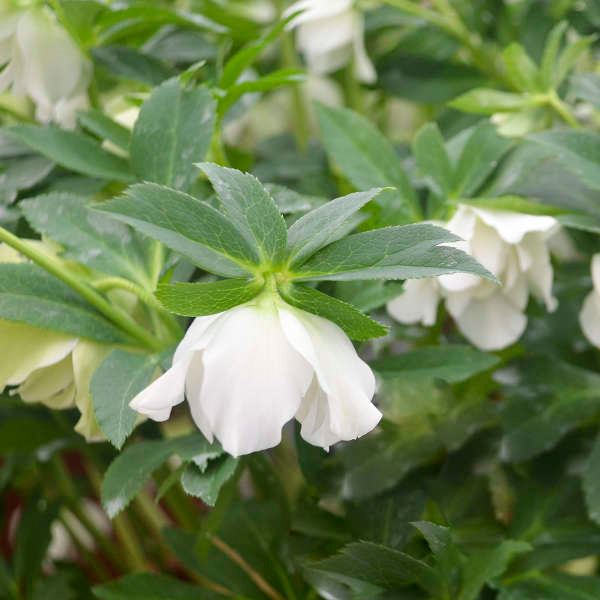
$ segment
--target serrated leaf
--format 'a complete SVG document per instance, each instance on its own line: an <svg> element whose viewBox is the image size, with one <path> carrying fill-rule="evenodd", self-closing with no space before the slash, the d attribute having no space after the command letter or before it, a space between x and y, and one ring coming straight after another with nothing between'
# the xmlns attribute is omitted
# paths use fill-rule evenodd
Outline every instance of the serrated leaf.
<svg viewBox="0 0 600 600"><path fill-rule="evenodd" d="M299 284L279 287L280 293L285 301L294 306L332 321L342 328L351 339L362 341L386 335L388 329L359 311L352 305L322 293L315 289Z"/></svg>
<svg viewBox="0 0 600 600"><path fill-rule="evenodd" d="M226 212L233 223L256 253L260 256L264 264L278 265L284 260L287 244L287 230L284 220L275 203L263 186L254 176L237 170L219 166L213 163L202 163L195 165L206 174L214 188Z"/></svg>
<svg viewBox="0 0 600 600"><path fill-rule="evenodd" d="M187 191L198 174L193 163L204 159L210 145L216 121L215 101L206 87L198 87L192 90L185 90L177 79L171 79L155 89L142 106L131 137L130 151L133 168L140 179L170 186L179 190Z"/></svg>
<svg viewBox="0 0 600 600"><path fill-rule="evenodd" d="M494 277L470 256L461 251L440 244L456 241L459 239L447 230L428 224L413 224L404 226L390 227L354 234L333 243L320 250L295 272L297 279L304 280L402 279L435 276L447 273L464 272L476 274L495 281Z"/></svg>
<svg viewBox="0 0 600 600"><path fill-rule="evenodd" d="M435 123L428 123L421 128L414 137L413 144L413 152L418 166L422 174L436 195L447 195L452 189L453 171L445 146L444 140L438 127Z"/></svg>
<svg viewBox="0 0 600 600"><path fill-rule="evenodd" d="M128 152L131 134L127 128L112 119L101 111L94 109L83 111L77 111L77 118L80 124L86 129L100 138L111 142L123 150Z"/></svg>
<svg viewBox="0 0 600 600"><path fill-rule="evenodd" d="M463 381L483 371L489 370L501 361L495 356L475 349L470 346L452 345L445 346L434 346L427 348L421 348L404 353L384 358L371 362L370 366L384 376L417 375L421 377L440 378L452 383Z"/></svg>
<svg viewBox="0 0 600 600"><path fill-rule="evenodd" d="M94 596L102 600L172 600L176 598L180 600L199 600L213 598L213 594L201 586L188 583L165 575L153 573L138 573L128 575L118 580L95 586L92 591Z"/></svg>
<svg viewBox="0 0 600 600"><path fill-rule="evenodd" d="M134 180L127 161L105 150L93 139L85 135L51 126L18 125L3 129L5 134L25 144L32 149L66 168L82 174L103 179L114 180L128 183Z"/></svg>
<svg viewBox="0 0 600 600"><path fill-rule="evenodd" d="M124 334L97 312L95 308L77 294L67 285L37 265L25 263L18 264L10 263L0 263L0 318L25 323L39 328L49 329L108 343L122 343L128 340Z"/></svg>
<svg viewBox="0 0 600 600"><path fill-rule="evenodd" d="M259 294L264 285L256 280L240 279L228 279L221 281L213 282L160 284L155 294L159 300L169 311L179 315L193 317L213 314L224 311L251 300Z"/></svg>
<svg viewBox="0 0 600 600"><path fill-rule="evenodd" d="M489 115L498 112L506 112L521 111L536 105L533 99L526 94L509 93L488 88L477 88L464 93L447 104L452 108L470 113Z"/></svg>
<svg viewBox="0 0 600 600"><path fill-rule="evenodd" d="M161 185L148 183L131 186L122 196L99 205L97 209L112 214L116 218L132 226L137 230L160 241L168 247L182 254L193 263L208 271L227 277L248 277L252 272L252 266L258 263L258 256L227 217L210 205L187 194Z"/></svg>
<svg viewBox="0 0 600 600"><path fill-rule="evenodd" d="M111 464L106 472L102 486L102 504L111 519L124 509L140 490L151 475L172 454L177 454L184 460L191 460L201 468L205 468L209 461L220 456L223 452L218 444L210 444L199 432L188 436L171 439L141 442L128 446Z"/></svg>
<svg viewBox="0 0 600 600"><path fill-rule="evenodd" d="M186 493L193 496L201 498L207 505L214 506L217 500L221 487L233 476L238 465L239 459L231 456L226 456L219 460L212 461L206 470L202 471L195 465L188 465L181 478L181 483Z"/></svg>
<svg viewBox="0 0 600 600"><path fill-rule="evenodd" d="M316 102L316 111L322 136L323 143L328 154L340 168L345 176L357 189L364 190L372 188L392 186L397 188L398 192L390 192L399 206L403 207L408 222L419 218L418 201L413 187L402 167L398 155L389 141L365 118L348 109L331 108Z"/></svg>
<svg viewBox="0 0 600 600"><path fill-rule="evenodd" d="M105 215L92 210L87 200L67 193L52 193L22 201L19 205L31 226L37 231L60 243L67 251L63 256L70 258L103 272L120 276L142 283L147 282L148 276L144 262L148 252L147 243L128 227Z"/></svg>
<svg viewBox="0 0 600 600"><path fill-rule="evenodd" d="M129 402L140 392L148 386L157 368L158 361L156 355L136 354L119 349L115 349L109 354L95 371L90 382L90 391L92 396L95 416L103 432L113 445L120 449L134 427L137 415L129 406Z"/></svg>
<svg viewBox="0 0 600 600"><path fill-rule="evenodd" d="M339 554L310 565L311 570L315 570L339 574L365 581L388 590L396 590L416 582L433 595L437 589L435 572L428 564L407 554L391 548L369 542L357 542L345 546Z"/></svg>
<svg viewBox="0 0 600 600"><path fill-rule="evenodd" d="M364 192L358 192L335 199L311 211L296 221L290 228L288 232L288 248L291 266L302 264L315 252L332 241L332 238L349 218L367 203L377 196L382 191L381 187Z"/></svg>

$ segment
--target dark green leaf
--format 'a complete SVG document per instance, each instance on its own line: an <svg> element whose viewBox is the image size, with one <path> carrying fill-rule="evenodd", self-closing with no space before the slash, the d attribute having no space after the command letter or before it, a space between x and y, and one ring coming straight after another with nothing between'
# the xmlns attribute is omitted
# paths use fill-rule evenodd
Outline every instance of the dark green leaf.
<svg viewBox="0 0 600 600"><path fill-rule="evenodd" d="M170 186L187 192L196 177L196 170L193 163L204 159L210 145L215 125L215 103L207 87L200 87L190 90L183 89L178 79L171 79L155 89L150 97L143 104L132 134L130 151L133 168L140 179Z"/></svg>
<svg viewBox="0 0 600 600"><path fill-rule="evenodd" d="M233 475L238 465L239 459L230 456L226 456L219 460L212 461L206 469L202 470L193 464L189 465L181 477L181 482L184 489L190 495L201 498L207 505L214 506L216 502L221 488Z"/></svg>
<svg viewBox="0 0 600 600"><path fill-rule="evenodd" d="M421 173L425 176L426 181L431 187L433 192L437 195L445 195L449 193L452 187L453 173L452 167L446 150L444 140L438 127L435 123L429 123L422 127L417 133L413 141L413 152Z"/></svg>
<svg viewBox="0 0 600 600"><path fill-rule="evenodd" d="M93 109L85 111L78 111L77 116L78 120L83 127L100 138L111 142L123 150L128 151L130 139L130 131L99 110Z"/></svg>
<svg viewBox="0 0 600 600"><path fill-rule="evenodd" d="M144 54L133 48L126 46L104 46L91 49L92 57L111 73L116 76L141 82L151 86L158 85L172 75L172 71L161 61L151 56Z"/></svg>

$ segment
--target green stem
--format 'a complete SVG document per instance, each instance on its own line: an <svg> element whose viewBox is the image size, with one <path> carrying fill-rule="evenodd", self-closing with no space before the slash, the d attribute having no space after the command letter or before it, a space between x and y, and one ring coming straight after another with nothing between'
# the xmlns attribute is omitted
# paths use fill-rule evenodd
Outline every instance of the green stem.
<svg viewBox="0 0 600 600"><path fill-rule="evenodd" d="M350 60L344 70L344 87L348 106L358 113L363 114L364 110L362 99L362 92L360 84L355 74L355 69L354 60Z"/></svg>
<svg viewBox="0 0 600 600"><path fill-rule="evenodd" d="M0 240L6 243L63 281L87 300L112 322L143 345L157 351L162 350L163 346L160 341L139 325L126 313L110 304L105 298L85 282L81 280L67 270L53 257L45 254L0 226Z"/></svg>
<svg viewBox="0 0 600 600"><path fill-rule="evenodd" d="M548 95L548 102L552 107L560 116L566 123L575 129L581 129L581 126L569 109L565 103L561 100L555 90L551 90Z"/></svg>
<svg viewBox="0 0 600 600"><path fill-rule="evenodd" d="M221 126L220 121L216 126L211 142L210 149L210 153L214 161L223 166L227 167L231 166L222 143L221 134L220 136Z"/></svg>

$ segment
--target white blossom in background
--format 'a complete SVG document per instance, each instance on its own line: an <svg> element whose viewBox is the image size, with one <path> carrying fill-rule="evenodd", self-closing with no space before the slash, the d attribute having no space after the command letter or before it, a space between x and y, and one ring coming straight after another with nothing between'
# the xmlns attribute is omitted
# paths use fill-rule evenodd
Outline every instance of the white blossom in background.
<svg viewBox="0 0 600 600"><path fill-rule="evenodd" d="M592 257L591 266L591 273L593 285L593 289L586 297L579 315L579 321L584 334L589 341L595 346L600 348L600 254L596 254Z"/></svg>
<svg viewBox="0 0 600 600"><path fill-rule="evenodd" d="M549 239L559 231L559 224L553 217L530 215L507 211L481 209L467 205L459 205L457 212L445 227L465 241L449 244L467 252L497 277L501 286L475 275L460 273L441 276L432 280L419 280L407 281L403 295L387 304L388 312L399 322L432 325L435 321L438 303L443 297L447 309L463 335L478 348L485 350L499 350L516 342L524 331L527 323L525 310L530 294L543 301L549 311L554 311L558 303L552 295L553 270L550 258Z"/></svg>
<svg viewBox="0 0 600 600"><path fill-rule="evenodd" d="M354 0L300 0L289 7L283 14L284 18L298 11L304 11L291 21L287 28L297 28L296 40L297 48L304 56L310 71L318 75L326 74L338 70L352 61L357 78L365 83L374 83L377 77L375 69L366 52L364 44L364 18L362 12L354 8Z"/></svg>
<svg viewBox="0 0 600 600"><path fill-rule="evenodd" d="M375 387L375 378L369 366L359 358L350 340L340 328L328 320L288 305L275 294L266 291L252 301L218 314L196 318L176 350L171 368L131 401L131 408L157 421L168 420L172 408L187 398L194 422L210 442L216 437L228 453L236 456L270 448L280 444L282 426L294 417L302 423L301 435L309 443L326 448L339 441L354 439L372 430L380 420L381 414L372 403Z"/></svg>
<svg viewBox="0 0 600 600"><path fill-rule="evenodd" d="M74 129L76 122L76 110L88 107L87 89L91 79L92 69L91 61L82 54L80 50L52 13L41 8L32 8L24 10L13 9L11 3L0 0L0 67L4 67L0 74L0 92L10 90L13 96L29 98L35 104L35 118L42 123L54 122L66 128Z"/></svg>

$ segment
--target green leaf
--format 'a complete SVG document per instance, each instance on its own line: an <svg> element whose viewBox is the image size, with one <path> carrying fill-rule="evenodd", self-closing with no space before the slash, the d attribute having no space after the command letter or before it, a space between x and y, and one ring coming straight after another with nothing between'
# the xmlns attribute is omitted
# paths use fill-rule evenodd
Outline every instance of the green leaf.
<svg viewBox="0 0 600 600"><path fill-rule="evenodd" d="M233 475L238 465L239 459L231 456L227 456L218 460L212 461L206 470L202 470L195 465L188 465L181 478L181 481L184 491L190 495L201 498L207 505L214 506L216 502L221 488Z"/></svg>
<svg viewBox="0 0 600 600"><path fill-rule="evenodd" d="M582 74L573 75L570 80L570 91L575 97L586 101L592 104L596 109L600 109L600 74L592 73L584 73Z"/></svg>
<svg viewBox="0 0 600 600"><path fill-rule="evenodd" d="M137 415L129 406L129 402L140 392L149 385L157 369L158 361L156 355L136 354L119 349L115 349L107 356L93 374L90 384L90 391L92 396L95 416L103 432L113 445L120 449L134 427Z"/></svg>
<svg viewBox="0 0 600 600"><path fill-rule="evenodd" d="M517 554L530 551L533 548L527 542L512 540L506 540L493 548L479 551L470 556L464 567L463 584L458 600L477 600L480 592L484 585L489 581L503 574L512 558Z"/></svg>
<svg viewBox="0 0 600 600"><path fill-rule="evenodd" d="M400 589L411 583L418 583L425 589L433 593L436 588L436 580L434 570L426 563L400 551L370 542L357 542L345 546L339 554L310 565L311 570L316 570L339 574L365 581L388 590L395 590Z"/></svg>
<svg viewBox="0 0 600 600"><path fill-rule="evenodd" d="M508 387L509 399L501 412L505 431L501 449L503 460L521 462L551 448L570 431L586 420L600 413L600 375L547 357L538 357L522 362L519 367L524 381L523 386Z"/></svg>
<svg viewBox="0 0 600 600"><path fill-rule="evenodd" d="M369 312L383 306L388 302L399 296L403 290L403 283L396 281L375 280L367 281L358 281L353 281L337 282L335 288L337 298L350 303L362 312Z"/></svg>
<svg viewBox="0 0 600 600"><path fill-rule="evenodd" d="M34 229L58 242L67 249L63 257L73 259L92 268L103 272L120 276L145 284L149 277L145 263L148 252L147 243L128 227L105 215L90 209L91 205L85 199L66 193L53 193L22 201L19 205L29 223Z"/></svg>
<svg viewBox="0 0 600 600"><path fill-rule="evenodd" d="M318 250L332 241L332 237L336 235L342 225L356 212L380 193L383 189L377 188L364 192L358 192L335 199L311 211L293 223L288 232L288 248L291 266L302 264Z"/></svg>
<svg viewBox="0 0 600 600"><path fill-rule="evenodd" d="M237 170L219 166L213 163L202 163L197 165L208 177L230 219L249 244L261 257L263 264L279 265L284 259L287 245L287 229L282 216L274 201L262 185L254 176Z"/></svg>
<svg viewBox="0 0 600 600"><path fill-rule="evenodd" d="M297 279L305 280L401 279L428 277L447 273L464 272L480 275L494 281L494 277L470 256L453 248L437 245L456 241L460 238L442 228L427 224L413 224L404 226L390 227L355 234L333 243L320 250L296 271Z"/></svg>
<svg viewBox="0 0 600 600"><path fill-rule="evenodd" d="M363 341L376 337L380 337L387 334L387 328L362 313L352 305L322 293L315 289L299 284L292 284L288 286L281 286L279 290L284 300L293 306L327 319L335 323L344 330L347 335L352 339Z"/></svg>
<svg viewBox="0 0 600 600"><path fill-rule="evenodd" d="M348 180L359 190L391 186L395 187L398 191L393 193L395 202L404 207L405 212L414 219L418 218L418 201L412 185L401 165L400 158L389 141L365 118L348 109L331 108L319 103L315 103L323 143L330 158L334 160Z"/></svg>
<svg viewBox="0 0 600 600"><path fill-rule="evenodd" d="M112 74L123 78L141 82L150 86L159 85L173 74L171 69L161 61L151 56L144 54L133 48L126 46L103 46L92 48L90 51L94 59Z"/></svg>
<svg viewBox="0 0 600 600"><path fill-rule="evenodd" d="M218 444L210 444L199 432L184 437L162 440L140 442L129 446L113 461L106 472L102 487L102 505L111 519L124 509L143 486L152 473L159 467L173 454L178 454L184 461L191 460L202 469L212 460L224 453Z"/></svg>
<svg viewBox="0 0 600 600"><path fill-rule="evenodd" d="M561 54L555 67L553 77L553 84L555 88L559 87L569 72L575 65L580 56L588 49L597 38L596 34L591 36L583 37L573 42L566 45Z"/></svg>
<svg viewBox="0 0 600 600"><path fill-rule="evenodd" d="M85 135L51 126L19 125L3 129L4 133L19 141L62 166L82 174L103 179L114 180L129 183L134 179L126 160L105 150L93 139Z"/></svg>
<svg viewBox="0 0 600 600"><path fill-rule="evenodd" d="M445 345L418 349L373 361L370 366L384 376L398 377L405 375L416 375L422 377L443 379L451 383L464 381L481 372L491 369L501 361L495 356L468 346L454 345Z"/></svg>
<svg viewBox="0 0 600 600"><path fill-rule="evenodd" d="M600 595L600 578L587 576L577 576L560 573L545 574L538 572L533 572L531 576L508 587L504 587L499 595L497 600L596 600Z"/></svg>
<svg viewBox="0 0 600 600"><path fill-rule="evenodd" d="M500 161L513 146L513 141L498 134L495 127L489 121L483 121L474 128L466 143L458 161L454 177L453 188L455 196L468 198L474 195L498 165Z"/></svg>
<svg viewBox="0 0 600 600"><path fill-rule="evenodd" d="M133 168L140 179L170 186L187 192L196 178L196 170L193 163L204 159L210 145L216 121L214 100L206 87L200 87L190 90L183 89L178 79L171 79L155 89L150 97L143 104L132 134L130 150Z"/></svg>
<svg viewBox="0 0 600 600"><path fill-rule="evenodd" d="M218 87L222 89L228 89L235 83L243 72L257 59L264 49L274 42L283 31L285 27L296 15L296 13L274 25L271 29L258 39L249 43L231 57L226 63L218 83Z"/></svg>
<svg viewBox="0 0 600 600"><path fill-rule="evenodd" d="M537 67L521 45L513 42L502 51L502 57L506 67L506 74L515 89L522 92L531 91L535 91L539 86L540 75Z"/></svg>
<svg viewBox="0 0 600 600"><path fill-rule="evenodd" d="M0 189L0 205L12 203L16 199L18 191L28 189L36 185L46 178L55 166L53 162L44 157L35 155L18 157L2 161L0 179L2 186Z"/></svg>
<svg viewBox="0 0 600 600"><path fill-rule="evenodd" d="M193 263L208 271L227 277L248 277L259 260L254 250L246 241L227 217L208 204L182 192L156 184L148 183L131 186L122 196L99 205L97 210L110 213L116 218L132 226L137 230L160 241L168 247L183 255Z"/></svg>
<svg viewBox="0 0 600 600"><path fill-rule="evenodd" d="M535 106L533 99L526 94L520 94L505 92L487 88L476 88L461 95L449 102L448 106L455 109L470 113L489 115L498 112L507 112L520 111Z"/></svg>
<svg viewBox="0 0 600 600"><path fill-rule="evenodd" d="M438 126L434 123L428 123L419 130L415 136L413 142L413 152L418 166L421 172L425 177L433 192L437 195L446 195L451 191L453 175L452 167L445 147L445 143Z"/></svg>
<svg viewBox="0 0 600 600"><path fill-rule="evenodd" d="M556 216L557 221L566 227L591 232L596 234L600 234L600 216L595 216L584 214L562 214Z"/></svg>
<svg viewBox="0 0 600 600"><path fill-rule="evenodd" d="M154 573L137 573L128 575L118 580L95 586L92 591L94 596L102 600L175 600L195 600L210 599L215 596L204 587L197 585L193 585L165 575Z"/></svg>
<svg viewBox="0 0 600 600"><path fill-rule="evenodd" d="M214 314L224 311L251 300L259 294L264 285L256 280L240 279L229 279L215 282L160 284L155 294L162 304L171 312L179 315L193 317Z"/></svg>
<svg viewBox="0 0 600 600"><path fill-rule="evenodd" d="M591 452L588 457L583 473L583 487L587 509L590 518L597 523L600 523L600 438L597 437Z"/></svg>
<svg viewBox="0 0 600 600"><path fill-rule="evenodd" d="M552 130L531 135L527 137L529 141L551 150L560 163L579 177L584 183L593 188L600 189L600 135L586 131L564 130Z"/></svg>
<svg viewBox="0 0 600 600"><path fill-rule="evenodd" d="M94 109L83 111L77 111L77 117L79 122L84 128L102 139L108 140L123 150L128 151L131 135L128 129L115 121L101 111Z"/></svg>
<svg viewBox="0 0 600 600"><path fill-rule="evenodd" d="M50 329L107 343L121 343L126 341L124 334L103 317L86 301L77 294L67 285L37 265L25 263L0 263L0 317L12 321L22 322L39 328Z"/></svg>
<svg viewBox="0 0 600 600"><path fill-rule="evenodd" d="M541 61L540 82L543 90L550 90L554 87L554 71L556 67L557 58L563 36L568 26L567 21L561 21L555 25L547 36Z"/></svg>

